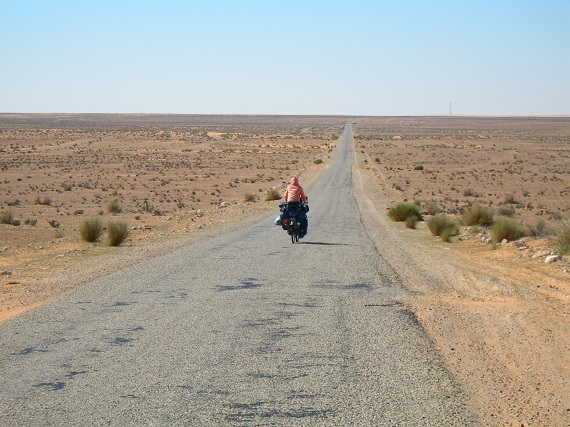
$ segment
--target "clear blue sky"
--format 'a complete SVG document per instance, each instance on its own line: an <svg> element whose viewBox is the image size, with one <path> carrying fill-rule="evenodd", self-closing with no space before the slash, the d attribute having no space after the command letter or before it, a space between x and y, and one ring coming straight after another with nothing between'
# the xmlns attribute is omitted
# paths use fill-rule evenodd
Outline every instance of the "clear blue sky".
<svg viewBox="0 0 570 427"><path fill-rule="evenodd" d="M451 101L453 114L499 115L570 115L570 0L430 0L266 1L212 0L195 1L95 0L0 0L0 112L106 112L129 113L418 115L448 113Z"/></svg>

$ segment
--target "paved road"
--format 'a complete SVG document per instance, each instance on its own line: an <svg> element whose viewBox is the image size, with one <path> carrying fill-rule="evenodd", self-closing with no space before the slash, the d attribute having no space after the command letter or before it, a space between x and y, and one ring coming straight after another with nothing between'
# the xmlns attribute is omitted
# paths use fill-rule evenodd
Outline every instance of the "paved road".
<svg viewBox="0 0 570 427"><path fill-rule="evenodd" d="M311 203L309 234L301 243L293 245L284 231L272 224L274 214L255 225L204 241L111 275L64 298L24 314L0 326L0 426L83 425L275 425L372 426L469 425L471 419L463 403L464 398L413 315L401 302L407 294L393 270L378 256L363 227L352 192L351 168L355 158L350 123L340 140L332 165L308 192Z"/></svg>

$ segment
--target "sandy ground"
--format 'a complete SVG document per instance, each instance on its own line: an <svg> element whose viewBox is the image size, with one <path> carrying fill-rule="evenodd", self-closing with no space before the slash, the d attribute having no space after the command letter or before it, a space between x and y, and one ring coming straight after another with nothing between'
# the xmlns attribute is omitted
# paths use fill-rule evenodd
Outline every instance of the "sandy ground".
<svg viewBox="0 0 570 427"><path fill-rule="evenodd" d="M408 288L417 294L409 302L453 373L464 386L483 425L511 426L570 425L570 337L569 330L570 266L567 259L547 265L543 257L531 258L538 251L556 249L548 235L525 239L527 249L480 243L485 230L462 229L462 235L448 244L432 237L423 222L414 231L387 219L386 209L401 201L435 202L439 209L453 216L470 203L484 204L531 226L541 219L548 230L556 230L570 214L570 118L437 118L358 118L354 129L363 186L383 232L376 238L378 251L390 261ZM20 225L0 225L0 321L89 283L93 279L200 238L223 232L238 221L277 209L277 201L264 201L267 191L280 190L292 174L299 175L305 185L326 167L341 129L351 118L335 117L51 115L0 115L0 211L10 211ZM102 237L98 243L85 243L79 237L79 224L92 217L129 223L130 236L121 247L108 247ZM403 246L409 254L403 260L391 256L390 245ZM107 213L108 202L117 199L123 211L118 214ZM257 202L245 202L246 192L258 196Z"/></svg>

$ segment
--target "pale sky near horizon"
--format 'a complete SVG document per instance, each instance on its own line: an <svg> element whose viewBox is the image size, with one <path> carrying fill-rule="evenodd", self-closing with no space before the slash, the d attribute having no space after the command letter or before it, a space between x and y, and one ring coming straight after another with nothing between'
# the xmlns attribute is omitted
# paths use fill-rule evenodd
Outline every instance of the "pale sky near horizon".
<svg viewBox="0 0 570 427"><path fill-rule="evenodd" d="M450 102L454 115L570 115L570 0L503 0L279 1L206 0L202 1L92 0L0 0L0 112L243 114L421 115L448 114Z"/></svg>

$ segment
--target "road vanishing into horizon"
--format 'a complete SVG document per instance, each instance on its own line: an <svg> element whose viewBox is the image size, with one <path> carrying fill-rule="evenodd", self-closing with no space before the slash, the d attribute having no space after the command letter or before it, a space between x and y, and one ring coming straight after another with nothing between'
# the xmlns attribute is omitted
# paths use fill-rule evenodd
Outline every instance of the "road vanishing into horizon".
<svg viewBox="0 0 570 427"><path fill-rule="evenodd" d="M473 424L463 392L441 362L434 345L403 300L409 295L391 266L379 256L366 231L353 194L352 169L356 161L351 124L346 126L330 166L307 191L310 202L309 233L299 244L292 244L286 232L272 223L278 211L256 223L185 246L173 252L114 273L61 298L0 324L0 426L102 425L207 426L464 426Z"/></svg>

